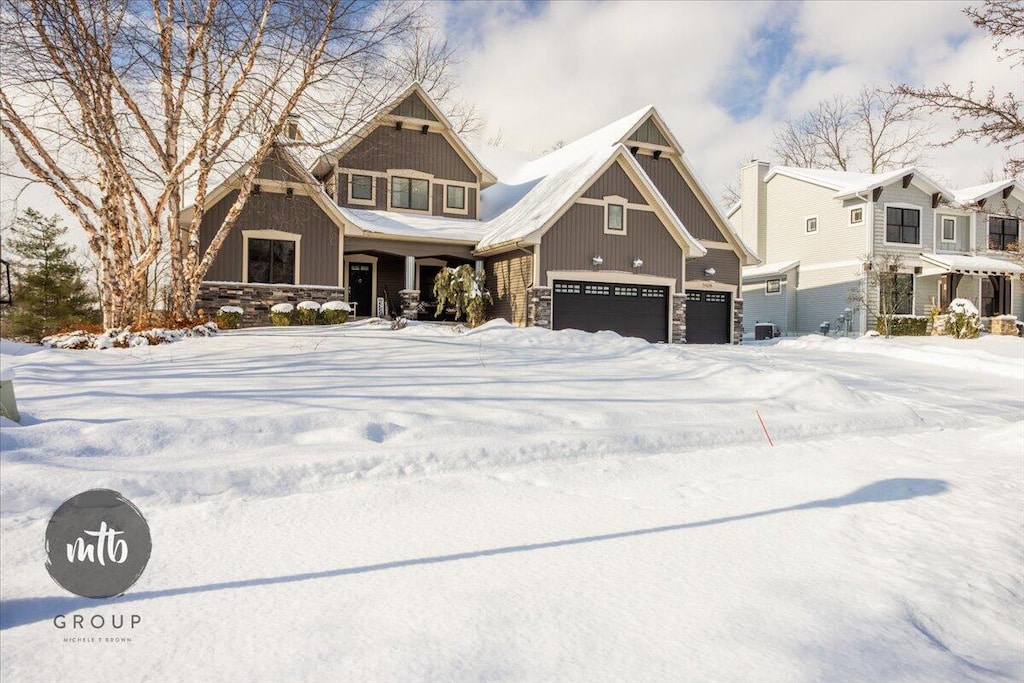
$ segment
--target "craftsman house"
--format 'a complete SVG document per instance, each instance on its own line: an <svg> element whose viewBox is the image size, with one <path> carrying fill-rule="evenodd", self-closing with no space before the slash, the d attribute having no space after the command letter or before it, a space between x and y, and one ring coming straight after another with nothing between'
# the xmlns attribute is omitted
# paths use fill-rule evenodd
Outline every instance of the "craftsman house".
<svg viewBox="0 0 1024 683"><path fill-rule="evenodd" d="M464 142L420 85L413 84L337 149L304 166L294 152L296 141L283 138L261 170L243 212L202 283L198 306L212 311L224 303L243 307L245 324L267 324L270 306L280 302L343 300L353 304L356 315L434 319L433 280L441 268L470 264L484 272L494 303L489 316L505 318L515 325L614 331L654 342L737 343L743 334L740 270L758 260L715 206L687 162L682 148L654 107L647 107L538 159ZM212 193L200 235L205 248L238 192L238 183L230 178Z"/></svg>
<svg viewBox="0 0 1024 683"><path fill-rule="evenodd" d="M868 309L852 301L877 300L878 292L867 292L868 280L865 269L874 254L900 254L903 265L900 274L912 288L913 294L898 303L900 316L926 316L935 308L944 310L953 298L969 299L979 308L986 325L992 317L1010 314L1024 318L1024 268L1011 257L1020 236L1020 220L1024 210L1024 187L1010 179L955 191L942 187L917 168L906 168L878 175L815 169L774 167L755 161L741 169L741 200L728 215L763 261L744 268L744 300L748 334L759 323L773 323L783 335L818 332L823 324L860 335L875 325ZM864 296L850 296L855 291L864 291Z"/></svg>

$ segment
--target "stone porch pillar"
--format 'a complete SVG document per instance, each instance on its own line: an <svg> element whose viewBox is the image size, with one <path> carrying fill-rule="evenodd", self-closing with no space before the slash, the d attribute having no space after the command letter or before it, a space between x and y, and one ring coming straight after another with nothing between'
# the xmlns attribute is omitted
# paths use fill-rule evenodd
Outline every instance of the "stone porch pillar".
<svg viewBox="0 0 1024 683"><path fill-rule="evenodd" d="M742 299L734 299L733 310L733 338L732 342L735 344L741 344L743 336L743 307L744 303Z"/></svg>
<svg viewBox="0 0 1024 683"><path fill-rule="evenodd" d="M677 344L684 344L686 341L686 295L684 291L683 293L674 293L672 296L672 329L671 331L672 343Z"/></svg>
<svg viewBox="0 0 1024 683"><path fill-rule="evenodd" d="M529 289L528 294L527 326L533 326L542 327L550 329L552 325L551 311L552 299L552 292L550 287L542 286L534 286Z"/></svg>
<svg viewBox="0 0 1024 683"><path fill-rule="evenodd" d="M418 309L420 298L420 291L415 289L404 289L399 292L401 300L402 317L411 320L416 320L418 316Z"/></svg>

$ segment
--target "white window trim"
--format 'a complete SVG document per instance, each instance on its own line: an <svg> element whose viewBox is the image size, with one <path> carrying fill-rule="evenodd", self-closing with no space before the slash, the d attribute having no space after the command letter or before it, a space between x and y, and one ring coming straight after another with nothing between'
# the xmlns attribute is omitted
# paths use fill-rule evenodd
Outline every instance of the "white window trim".
<svg viewBox="0 0 1024 683"><path fill-rule="evenodd" d="M435 266L443 268L447 267L447 261L434 258L417 258L415 261L415 289L421 293L420 299L423 300L421 284L420 270L421 266Z"/></svg>
<svg viewBox="0 0 1024 683"><path fill-rule="evenodd" d="M615 195L602 197L603 213L603 232L607 234L624 236L628 234L628 208L629 202L627 198ZM622 229L613 229L609 227L609 205L618 205L622 207Z"/></svg>
<svg viewBox="0 0 1024 683"><path fill-rule="evenodd" d="M925 231L924 218L924 211L923 206L906 203L893 202L895 203L884 203L882 215L883 244L887 246L914 248L922 248L923 244L923 235ZM917 243L893 242L889 242L887 238L887 212L888 208L914 209L919 212L919 239ZM934 233L934 216L932 229Z"/></svg>
<svg viewBox="0 0 1024 683"><path fill-rule="evenodd" d="M446 214L464 215L469 216L470 194L470 189L476 187L475 185L466 183L450 181L444 181L442 188L442 211ZM448 187L461 187L464 191L464 207L461 209L448 206Z"/></svg>
<svg viewBox="0 0 1024 683"><path fill-rule="evenodd" d="M765 296L777 296L782 293L782 289L783 283L781 278L770 278L765 281ZM779 282L779 287L778 291L773 292L769 291L768 286L770 282Z"/></svg>
<svg viewBox="0 0 1024 683"><path fill-rule="evenodd" d="M406 213L418 215L431 215L433 212L433 199L434 175L411 169L388 169L386 174L387 182L387 210L402 213ZM393 206L392 202L393 196L393 179L397 177L421 180L428 180L428 186L427 194L428 200L428 206L426 210L398 207Z"/></svg>
<svg viewBox="0 0 1024 683"><path fill-rule="evenodd" d="M957 231L956 218L951 216L938 216L937 221L940 227L939 234L940 242L947 243L956 243ZM948 239L945 236L944 227L947 220L953 221L953 237Z"/></svg>
<svg viewBox="0 0 1024 683"><path fill-rule="evenodd" d="M291 284L296 285L300 284L301 244L302 234L292 233L272 229L267 230L242 230L243 238L241 272L243 283L249 283L248 273L249 239L265 239L285 241L293 241L295 245L295 257L294 280ZM286 283L274 283L278 284L288 284Z"/></svg>
<svg viewBox="0 0 1024 683"><path fill-rule="evenodd" d="M811 215L809 216L805 216L803 220L804 227L803 231L805 235L815 235L819 233L820 229L820 221L818 215ZM812 232L808 230L808 221L815 220L815 228Z"/></svg>
<svg viewBox="0 0 1024 683"><path fill-rule="evenodd" d="M376 206L376 192L377 178L369 173L350 173L346 175L348 179L347 186L347 202L353 205L372 206ZM353 185L352 178L355 175L365 176L371 178L371 199L354 198L352 194Z"/></svg>
<svg viewBox="0 0 1024 683"><path fill-rule="evenodd" d="M856 206L854 207L850 207L849 212L849 224L852 228L852 226L861 226L864 222L865 210L865 206ZM853 213L858 210L861 212L861 216L860 220L855 221L853 217Z"/></svg>

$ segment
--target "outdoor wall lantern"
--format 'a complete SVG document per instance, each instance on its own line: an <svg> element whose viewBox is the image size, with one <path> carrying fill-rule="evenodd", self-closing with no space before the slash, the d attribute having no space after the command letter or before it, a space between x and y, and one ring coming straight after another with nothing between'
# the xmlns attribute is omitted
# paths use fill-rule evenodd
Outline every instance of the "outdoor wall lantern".
<svg viewBox="0 0 1024 683"><path fill-rule="evenodd" d="M711 267L704 269L704 274L709 277L713 276L716 274L716 270L712 267Z"/></svg>
<svg viewBox="0 0 1024 683"><path fill-rule="evenodd" d="M632 262L632 266L634 269L638 269L642 267L644 263L643 260L639 258L635 258Z"/></svg>
<svg viewBox="0 0 1024 683"><path fill-rule="evenodd" d="M592 262L594 266L598 266L603 265L604 261L603 257L599 256L595 256L593 257L592 258Z"/></svg>

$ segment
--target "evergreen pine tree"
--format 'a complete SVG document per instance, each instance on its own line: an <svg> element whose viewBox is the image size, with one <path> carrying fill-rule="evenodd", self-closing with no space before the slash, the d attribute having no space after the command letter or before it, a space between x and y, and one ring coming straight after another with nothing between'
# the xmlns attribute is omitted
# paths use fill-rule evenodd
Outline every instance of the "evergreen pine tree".
<svg viewBox="0 0 1024 683"><path fill-rule="evenodd" d="M69 326L95 319L94 301L83 279L84 268L73 260L74 248L63 240L66 230L57 216L47 218L33 209L28 209L18 217L4 246L5 255L11 262L13 281L13 303L3 319L3 336L18 339L35 340Z"/></svg>

